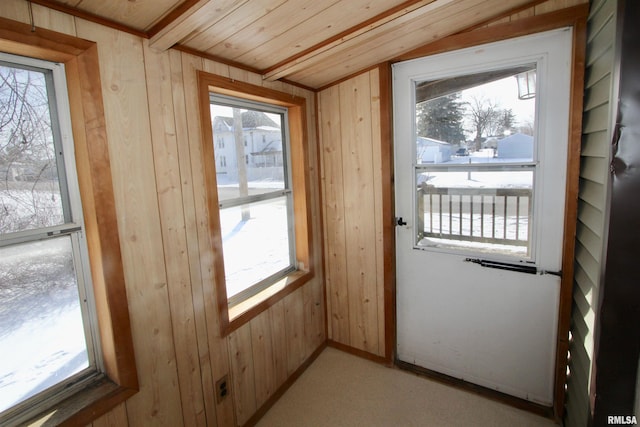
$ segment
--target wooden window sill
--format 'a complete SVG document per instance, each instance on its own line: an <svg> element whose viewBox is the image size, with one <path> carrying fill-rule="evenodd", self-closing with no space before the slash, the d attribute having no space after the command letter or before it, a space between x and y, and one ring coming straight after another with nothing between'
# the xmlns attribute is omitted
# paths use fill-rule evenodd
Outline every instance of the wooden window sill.
<svg viewBox="0 0 640 427"><path fill-rule="evenodd" d="M31 420L27 425L36 426L65 426L86 425L119 404L123 402L137 392L137 389L133 389L120 386L106 377L102 377L63 401Z"/></svg>
<svg viewBox="0 0 640 427"><path fill-rule="evenodd" d="M238 304L232 307L228 308L229 321L225 328L223 324L223 335L226 335L243 325L306 283L313 277L313 272L305 270L297 270L284 277L266 289Z"/></svg>

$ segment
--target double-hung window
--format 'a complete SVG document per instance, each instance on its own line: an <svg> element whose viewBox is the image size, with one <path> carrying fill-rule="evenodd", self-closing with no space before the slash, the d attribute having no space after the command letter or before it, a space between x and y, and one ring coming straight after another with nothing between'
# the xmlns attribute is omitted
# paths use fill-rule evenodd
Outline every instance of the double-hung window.
<svg viewBox="0 0 640 427"><path fill-rule="evenodd" d="M209 233L211 238L213 278L217 296L222 335L229 333L297 289L313 277L312 229L311 225L309 179L310 162L307 147L307 118L305 98L199 71L199 98L202 121L202 148L207 204Z"/></svg>
<svg viewBox="0 0 640 427"><path fill-rule="evenodd" d="M295 238L292 189L291 184L287 109L279 106L211 93L210 98L213 136L231 143L224 145L215 145L215 155L228 159L226 168L216 172L217 189L222 240L227 298L231 307L258 293L297 268L295 253Z"/></svg>
<svg viewBox="0 0 640 427"><path fill-rule="evenodd" d="M101 369L99 342L97 335L90 272L75 161L64 65L50 62L0 53L0 424L20 423L42 409L68 397L99 376Z"/></svg>

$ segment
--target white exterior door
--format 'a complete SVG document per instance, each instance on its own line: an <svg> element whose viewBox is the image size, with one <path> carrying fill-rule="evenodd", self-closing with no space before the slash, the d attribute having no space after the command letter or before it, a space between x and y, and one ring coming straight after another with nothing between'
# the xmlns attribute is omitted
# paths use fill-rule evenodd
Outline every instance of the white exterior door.
<svg viewBox="0 0 640 427"><path fill-rule="evenodd" d="M544 405L552 405L553 398L565 198L572 43L571 29L564 29L395 64L393 69L396 194L396 215L402 218L397 229L397 355L399 360ZM518 83L536 91L517 96Z"/></svg>

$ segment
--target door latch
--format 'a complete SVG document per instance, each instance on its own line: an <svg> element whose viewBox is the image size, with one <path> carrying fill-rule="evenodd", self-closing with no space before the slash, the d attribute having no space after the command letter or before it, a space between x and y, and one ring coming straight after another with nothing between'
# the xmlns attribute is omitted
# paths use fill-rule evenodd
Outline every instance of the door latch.
<svg viewBox="0 0 640 427"><path fill-rule="evenodd" d="M402 226L408 225L406 224L408 223L404 221L402 217L396 217L395 220L395 225Z"/></svg>

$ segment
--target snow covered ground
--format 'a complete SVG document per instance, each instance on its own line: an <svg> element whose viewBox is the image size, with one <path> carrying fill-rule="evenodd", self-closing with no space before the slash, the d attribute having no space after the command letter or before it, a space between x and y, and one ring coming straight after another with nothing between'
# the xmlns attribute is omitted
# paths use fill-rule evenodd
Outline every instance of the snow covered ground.
<svg viewBox="0 0 640 427"><path fill-rule="evenodd" d="M529 212L532 203L534 180L534 169L511 168L507 163L527 163L528 159L498 159L491 157L492 150L473 153L469 156L454 157L451 162L447 162L440 165L452 165L451 169L446 170L430 165L422 165L417 170L416 183L435 189L447 189L448 194L424 196L424 233L432 233L430 237L417 242L418 246L432 246L465 249L475 252L486 252L524 256L528 253L529 227ZM527 190L528 196L496 196L497 189L504 190ZM480 171L478 165L504 166L503 170ZM510 240L513 244L496 240L491 243L491 239ZM477 190L468 194L461 190ZM472 169L464 170L467 165L472 165Z"/></svg>
<svg viewBox="0 0 640 427"><path fill-rule="evenodd" d="M10 182L3 184L4 188L0 188L0 209L2 213L0 217L0 233L4 233L20 231L38 227L58 225L63 223L62 204L57 182L52 180L40 183L22 182Z"/></svg>
<svg viewBox="0 0 640 427"><path fill-rule="evenodd" d="M242 221L241 207L222 209L220 212L228 296L234 295L251 286L260 280L270 276L289 266L289 247L286 205L285 197L250 205L250 218L246 221Z"/></svg>
<svg viewBox="0 0 640 427"><path fill-rule="evenodd" d="M74 277L68 236L55 239L0 249L0 350L0 412L87 367L87 359L77 286Z"/></svg>

